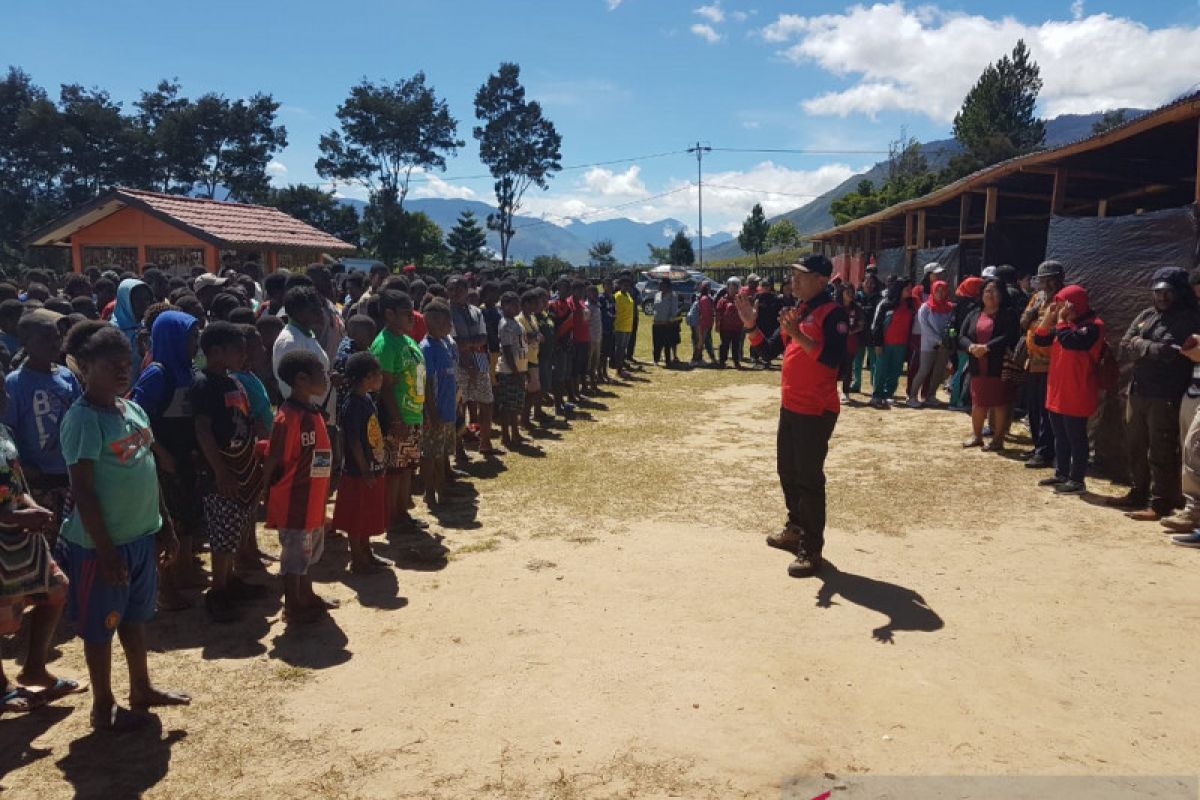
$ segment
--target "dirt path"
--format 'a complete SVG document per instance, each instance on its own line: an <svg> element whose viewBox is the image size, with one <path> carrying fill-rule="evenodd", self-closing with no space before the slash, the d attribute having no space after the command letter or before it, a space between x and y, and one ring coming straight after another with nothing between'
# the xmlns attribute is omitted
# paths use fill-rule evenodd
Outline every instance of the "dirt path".
<svg viewBox="0 0 1200 800"><path fill-rule="evenodd" d="M831 452L829 557L832 567L819 579L791 580L786 556L761 542L782 520L773 454L778 374L652 373L546 444L546 458L509 459L510 469L479 483L480 507L446 519L447 564L408 564L394 579L345 580L341 547L321 566L330 591L346 601L330 624L304 634L285 632L274 605L236 628L210 628L193 611L156 622L155 673L196 693L196 706L162 713L164 731L117 745L85 734L86 703L0 724L0 779L12 797L80 796L370 798L778 797L791 776L831 774L831 784L864 775L990 774L1061 775L1196 774L1195 719L1190 681L1200 657L1197 553L1168 546L1156 526L1139 525L1085 500L1055 497L1032 486L1035 476L1015 461L959 448L966 417L946 412L852 409L842 415ZM82 674L79 647L64 644L61 670ZM135 753L140 760L111 778L105 760ZM12 747L18 737L35 737L32 750Z"/></svg>

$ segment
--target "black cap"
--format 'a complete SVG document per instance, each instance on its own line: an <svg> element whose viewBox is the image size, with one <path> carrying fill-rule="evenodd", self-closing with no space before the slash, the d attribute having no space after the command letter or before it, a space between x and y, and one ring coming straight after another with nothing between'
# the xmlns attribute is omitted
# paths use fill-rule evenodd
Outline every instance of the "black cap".
<svg viewBox="0 0 1200 800"><path fill-rule="evenodd" d="M792 268L804 272L812 273L828 277L832 276L833 269L833 264L826 256L818 254L813 254L799 262L791 264Z"/></svg>

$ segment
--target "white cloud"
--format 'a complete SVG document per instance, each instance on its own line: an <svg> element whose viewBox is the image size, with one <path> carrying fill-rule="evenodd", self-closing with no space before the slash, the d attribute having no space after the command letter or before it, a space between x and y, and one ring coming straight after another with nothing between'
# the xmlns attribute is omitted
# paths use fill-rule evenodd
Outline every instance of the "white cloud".
<svg viewBox="0 0 1200 800"><path fill-rule="evenodd" d="M1010 51L1018 39L1024 38L1040 67L1044 83L1039 108L1046 117L1120 107L1154 107L1191 88L1200 74L1200 28L1181 26L1154 29L1134 20L1102 13L1084 17L1082 1L1072 7L1078 18L1031 25L1009 17L997 19L923 6L909 7L901 0L893 2L851 6L845 13L810 16L783 14L760 32L766 41L783 45L782 56L798 64L814 63L821 69L854 82L849 88L810 98L802 104L808 113L828 115L875 114L888 110L919 112L941 122L951 120L984 67Z"/></svg>
<svg viewBox="0 0 1200 800"><path fill-rule="evenodd" d="M623 0L607 0L608 11L613 11L619 7L622 4Z"/></svg>
<svg viewBox="0 0 1200 800"><path fill-rule="evenodd" d="M697 191L690 177L671 179L653 187L646 187L636 166L618 173L598 168L589 171L567 190L527 195L521 213L562 223L574 218L591 222L623 216L645 224L671 218L683 221L690 229L696 225ZM814 170L793 170L766 160L748 170L705 173L704 194L705 232L737 231L754 203L760 202L769 216L795 209L866 168L840 164L828 164ZM674 236L674 230L664 230L664 237Z"/></svg>
<svg viewBox="0 0 1200 800"><path fill-rule="evenodd" d="M755 13L754 11L748 12L737 10L730 12L730 16L737 22L743 22L747 20L749 16Z"/></svg>
<svg viewBox="0 0 1200 800"><path fill-rule="evenodd" d="M287 174L288 170L285 164L277 160L272 160L267 165L265 170L273 175L282 176Z"/></svg>
<svg viewBox="0 0 1200 800"><path fill-rule="evenodd" d="M586 172L583 178L583 182L587 189L603 197L616 196L636 197L648 194L645 186L639 176L641 167L637 165L633 165L623 172L616 172L599 167L593 167Z"/></svg>
<svg viewBox="0 0 1200 800"><path fill-rule="evenodd" d="M710 4L704 5L694 9L694 13L709 20L712 23L719 24L725 20L725 14L721 7L719 2Z"/></svg>
<svg viewBox="0 0 1200 800"><path fill-rule="evenodd" d="M711 44L721 41L722 37L711 25L698 23L690 26L690 31L694 34L704 39Z"/></svg>
<svg viewBox="0 0 1200 800"><path fill-rule="evenodd" d="M414 181L410 186L409 196L416 199L427 198L473 199L477 196L474 191L464 184L448 182L433 174L426 174L419 177L426 179L420 182Z"/></svg>
<svg viewBox="0 0 1200 800"><path fill-rule="evenodd" d="M1071 4L1071 9L1072 17L1077 21L1083 19L1085 12L1084 7L1085 5L1084 0L1074 0Z"/></svg>

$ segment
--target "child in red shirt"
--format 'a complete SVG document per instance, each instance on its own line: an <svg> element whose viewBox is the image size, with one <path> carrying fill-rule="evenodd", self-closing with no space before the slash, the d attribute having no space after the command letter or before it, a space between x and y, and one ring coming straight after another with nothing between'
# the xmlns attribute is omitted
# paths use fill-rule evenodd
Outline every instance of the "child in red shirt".
<svg viewBox="0 0 1200 800"><path fill-rule="evenodd" d="M278 530L281 544L280 567L285 592L284 619L289 622L313 622L337 605L337 601L324 599L314 593L308 568L320 559L323 552L327 494L332 467L332 447L323 416L317 408L328 391L328 376L320 359L311 351L295 350L283 356L278 369L279 379L290 387L290 397L281 406L276 416L264 471L269 488L267 526Z"/></svg>

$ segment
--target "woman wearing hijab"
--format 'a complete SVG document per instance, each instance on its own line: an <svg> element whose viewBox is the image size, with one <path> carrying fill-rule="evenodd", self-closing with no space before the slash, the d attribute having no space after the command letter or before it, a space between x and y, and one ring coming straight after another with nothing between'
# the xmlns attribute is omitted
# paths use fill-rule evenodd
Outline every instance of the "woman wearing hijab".
<svg viewBox="0 0 1200 800"><path fill-rule="evenodd" d="M150 420L164 504L173 521L180 544L178 555L161 574L159 607L165 610L185 609L189 604L180 593L181 589L202 584L203 576L198 574L192 561L192 538L198 534L202 511L197 490L196 455L198 451L194 420L187 395L193 383L194 369L193 363L197 351L200 327L196 317L180 311L165 311L155 319L151 333L152 361L139 376L130 393L130 399L143 408Z"/></svg>
<svg viewBox="0 0 1200 800"><path fill-rule="evenodd" d="M1089 453L1087 422L1098 406L1099 394L1098 366L1104 342L1104 323L1091 308L1086 290L1082 286L1070 285L1057 292L1043 311L1034 331L1034 342L1041 347L1050 347L1050 361L1047 382L1046 409L1054 435L1055 457L1055 475L1039 481L1039 486L1051 486L1060 494L1078 494L1086 491L1085 478Z"/></svg>
<svg viewBox="0 0 1200 800"><path fill-rule="evenodd" d="M1018 316L1011 308L1008 294L1002 281L991 279L983 286L981 307L973 310L967 318L959 338L959 348L970 356L968 367L971 378L972 419L973 435L963 443L964 447L982 446L985 451L1003 452L1005 437L1009 426L1011 405L1014 399L1013 387L1001 378L1005 355L1017 342L1020 332ZM983 442L983 428L990 415L994 439L986 446Z"/></svg>
<svg viewBox="0 0 1200 800"><path fill-rule="evenodd" d="M932 284L930 295L920 307L917 315L920 332L920 345L919 368L914 380L909 383L907 404L909 408L934 407L938 406L937 391L945 375L950 348L945 344L946 334L953 315L954 306L949 299L949 286L945 281L937 280Z"/></svg>
<svg viewBox="0 0 1200 800"><path fill-rule="evenodd" d="M886 408L896 392L907 354L912 325L915 315L910 286L907 280L899 279L889 285L882 300L877 308L872 327L872 338L875 343L876 353L875 369L872 376L873 390L871 405L876 408Z"/></svg>
<svg viewBox="0 0 1200 800"><path fill-rule="evenodd" d="M956 292L957 300L947 334L955 354L954 376L951 385L950 409L958 411L969 411L970 388L969 363L970 355L957 349L957 344L960 333L970 313L979 306L980 298L985 280L977 276L970 276L961 282Z"/></svg>
<svg viewBox="0 0 1200 800"><path fill-rule="evenodd" d="M133 359L134 379L138 377L143 356L138 350L138 337L145 311L154 301L154 294L148 285L138 279L128 278L119 283L112 319L112 324L120 328L130 342Z"/></svg>

